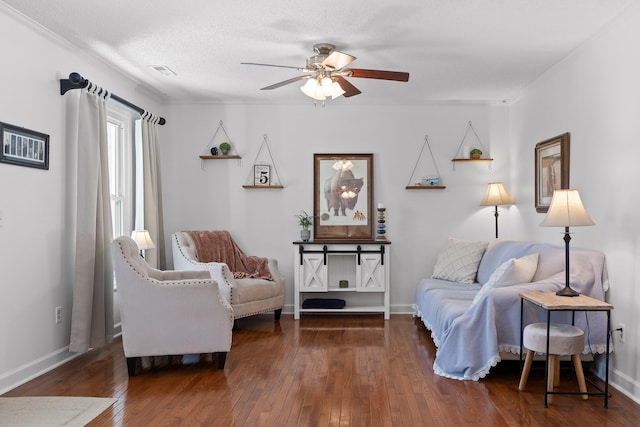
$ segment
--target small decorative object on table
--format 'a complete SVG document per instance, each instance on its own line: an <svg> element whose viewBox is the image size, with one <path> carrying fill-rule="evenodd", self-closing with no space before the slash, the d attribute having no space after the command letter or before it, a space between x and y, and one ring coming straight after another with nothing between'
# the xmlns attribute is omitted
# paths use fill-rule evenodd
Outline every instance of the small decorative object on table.
<svg viewBox="0 0 640 427"><path fill-rule="evenodd" d="M302 226L301 235L301 240L305 242L309 241L311 232L309 228L313 225L313 217L307 213L303 210L299 215L295 215L298 220L298 225Z"/></svg>
<svg viewBox="0 0 640 427"><path fill-rule="evenodd" d="M376 240L381 240L386 241L387 239L385 234L386 232L386 226L385 213L386 209L382 203L378 203L377 212L378 210L377 231Z"/></svg>
<svg viewBox="0 0 640 427"><path fill-rule="evenodd" d="M222 155L227 155L231 149L231 144L227 142L224 142L220 144L219 148Z"/></svg>

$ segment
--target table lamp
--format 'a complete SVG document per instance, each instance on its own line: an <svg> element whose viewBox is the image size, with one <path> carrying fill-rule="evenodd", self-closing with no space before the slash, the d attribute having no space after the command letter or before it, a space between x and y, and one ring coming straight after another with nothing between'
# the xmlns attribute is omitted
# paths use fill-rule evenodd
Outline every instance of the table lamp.
<svg viewBox="0 0 640 427"><path fill-rule="evenodd" d="M565 287L557 292L555 295L573 297L580 294L571 288L569 279L570 265L569 248L570 236L569 227L576 226L590 226L595 224L589 216L582 203L581 199L577 190L565 189L561 190L555 190L546 216L540 225L550 227L564 227L565 255Z"/></svg>
<svg viewBox="0 0 640 427"><path fill-rule="evenodd" d="M495 206L495 232L496 240L498 237L498 205L513 205L514 201L508 194L503 186L502 182L493 182L489 183L483 199L482 200L480 206Z"/></svg>
<svg viewBox="0 0 640 427"><path fill-rule="evenodd" d="M148 231L146 230L133 230L131 236L131 237L135 242L139 248L141 257L144 258L143 251L149 249L156 248L152 240Z"/></svg>

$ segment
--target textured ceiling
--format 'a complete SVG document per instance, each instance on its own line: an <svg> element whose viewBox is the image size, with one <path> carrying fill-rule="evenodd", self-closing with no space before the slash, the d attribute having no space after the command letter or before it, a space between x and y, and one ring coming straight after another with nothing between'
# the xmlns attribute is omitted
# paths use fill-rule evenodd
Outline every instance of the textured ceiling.
<svg viewBox="0 0 640 427"><path fill-rule="evenodd" d="M258 89L300 74L293 69L240 65L241 61L303 67L316 42L334 43L338 50L358 57L352 67L410 72L409 83L355 78L349 80L364 93L347 99L341 98L331 102L362 104L413 104L443 102L490 102L510 100L548 69L602 29L631 4L632 0L393 0L327 0L320 2L293 0L132 0L3 0L6 5L115 67L170 102L311 102L299 91L300 81L268 92ZM168 66L177 75L163 76L151 67L159 65Z"/></svg>

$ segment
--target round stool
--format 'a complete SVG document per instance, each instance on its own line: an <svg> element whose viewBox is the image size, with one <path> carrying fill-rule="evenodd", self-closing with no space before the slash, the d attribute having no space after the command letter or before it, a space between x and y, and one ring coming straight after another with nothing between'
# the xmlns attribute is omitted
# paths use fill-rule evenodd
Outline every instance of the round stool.
<svg viewBox="0 0 640 427"><path fill-rule="evenodd" d="M547 391L553 391L553 387L559 385L559 368L560 356L570 355L576 372L580 392L585 393L587 392L580 356L584 348L584 332L580 329L571 325L551 323L549 327L549 350L547 370L548 374ZM535 323L525 326L523 334L523 345L528 349L519 385L519 390L524 390L532 364L535 352L546 354L547 348L547 323ZM552 394L547 396L548 404L552 401ZM583 394L582 399L587 400L589 395Z"/></svg>

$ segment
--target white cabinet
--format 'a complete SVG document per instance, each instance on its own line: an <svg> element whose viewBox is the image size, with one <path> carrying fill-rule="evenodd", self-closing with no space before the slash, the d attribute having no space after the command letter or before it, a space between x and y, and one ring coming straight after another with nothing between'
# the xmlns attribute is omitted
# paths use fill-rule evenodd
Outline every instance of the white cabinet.
<svg viewBox="0 0 640 427"><path fill-rule="evenodd" d="M385 319L389 319L389 283L390 261L390 241L353 243L319 242L295 242L294 279L295 283L294 306L294 318L299 319L302 312L383 312ZM345 300L345 308L322 308L316 307L302 308L306 299L336 300Z"/></svg>

